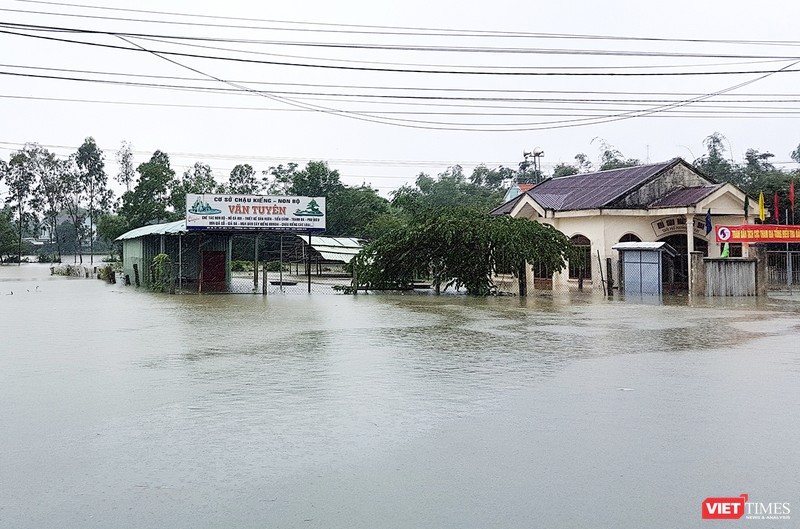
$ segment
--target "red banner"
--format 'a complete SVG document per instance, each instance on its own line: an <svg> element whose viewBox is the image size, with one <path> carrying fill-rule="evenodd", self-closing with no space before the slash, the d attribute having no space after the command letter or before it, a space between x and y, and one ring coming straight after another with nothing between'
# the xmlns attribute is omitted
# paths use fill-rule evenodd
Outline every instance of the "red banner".
<svg viewBox="0 0 800 529"><path fill-rule="evenodd" d="M715 229L717 243L746 243L769 242L800 242L800 225L757 225L723 226L717 226Z"/></svg>

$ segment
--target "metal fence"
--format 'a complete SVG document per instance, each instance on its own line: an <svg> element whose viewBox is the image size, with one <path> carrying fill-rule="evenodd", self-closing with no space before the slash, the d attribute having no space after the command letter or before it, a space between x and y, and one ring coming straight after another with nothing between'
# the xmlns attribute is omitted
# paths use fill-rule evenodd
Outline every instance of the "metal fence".
<svg viewBox="0 0 800 529"><path fill-rule="evenodd" d="M797 290L800 285L800 251L767 251L767 285L770 290Z"/></svg>

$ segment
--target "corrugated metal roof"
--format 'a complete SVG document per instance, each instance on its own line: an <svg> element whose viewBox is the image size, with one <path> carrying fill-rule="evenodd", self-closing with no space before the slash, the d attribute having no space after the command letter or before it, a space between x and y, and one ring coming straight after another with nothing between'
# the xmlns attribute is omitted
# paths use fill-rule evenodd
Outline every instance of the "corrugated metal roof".
<svg viewBox="0 0 800 529"><path fill-rule="evenodd" d="M675 159L668 162L582 174L550 179L543 182L527 193L544 208L558 211L602 208L664 171L679 163L681 159Z"/></svg>
<svg viewBox="0 0 800 529"><path fill-rule="evenodd" d="M332 261L341 261L348 264L361 250L362 246L358 239L349 237L333 237L311 236L311 245L325 260ZM305 242L308 238L300 236Z"/></svg>
<svg viewBox="0 0 800 529"><path fill-rule="evenodd" d="M175 234L186 233L186 220L174 221L176 222L149 225L134 229L118 237L116 240L122 240L133 239L149 235Z"/></svg>
<svg viewBox="0 0 800 529"><path fill-rule="evenodd" d="M696 204L708 196L715 191L721 188L725 184L714 184L716 185L682 188L671 192L652 203L649 207L672 207L687 206Z"/></svg>

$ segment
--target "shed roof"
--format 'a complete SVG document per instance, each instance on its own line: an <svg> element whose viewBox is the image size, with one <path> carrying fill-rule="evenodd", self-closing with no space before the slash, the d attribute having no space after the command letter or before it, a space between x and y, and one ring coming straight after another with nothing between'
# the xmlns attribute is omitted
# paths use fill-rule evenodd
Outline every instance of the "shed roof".
<svg viewBox="0 0 800 529"><path fill-rule="evenodd" d="M323 259L330 261L341 261L348 264L361 250L362 246L358 239L350 237L333 237L311 236L311 247L320 253Z"/></svg>
<svg viewBox="0 0 800 529"><path fill-rule="evenodd" d="M667 242L622 242L614 245L612 249L620 251L630 251L634 250L639 251L662 251L672 256L676 256L676 252Z"/></svg>
<svg viewBox="0 0 800 529"><path fill-rule="evenodd" d="M186 224L185 220L182 220L174 222L148 225L131 230L120 236L115 240L124 240L133 239L150 235L177 234L186 233Z"/></svg>

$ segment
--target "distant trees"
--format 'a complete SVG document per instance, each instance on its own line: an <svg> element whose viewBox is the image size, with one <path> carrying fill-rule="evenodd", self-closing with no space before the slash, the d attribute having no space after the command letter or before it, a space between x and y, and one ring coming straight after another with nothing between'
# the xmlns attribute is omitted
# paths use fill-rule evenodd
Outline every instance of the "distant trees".
<svg viewBox="0 0 800 529"><path fill-rule="evenodd" d="M37 221L36 214L31 208L34 197L34 191L39 173L42 168L42 159L45 155L44 150L38 144L28 143L21 150L12 154L9 163L4 165L4 180L9 192L5 202L16 216L18 243L18 255L22 256L22 246L23 232Z"/></svg>
<svg viewBox="0 0 800 529"><path fill-rule="evenodd" d="M90 262L93 262L94 220L96 212L104 212L109 208L114 193L108 189L108 181L104 166L104 156L92 137L87 137L84 142L78 149L75 159L75 163L78 169L78 175L77 182L80 194L85 195L89 221Z"/></svg>
<svg viewBox="0 0 800 529"><path fill-rule="evenodd" d="M738 163L727 158L724 145L725 137L716 131L703 141L708 152L693 162L694 166L704 174L716 181L732 183L741 189L749 196L755 198L763 191L768 200L777 191L779 198L779 208L790 208L788 193L790 182L793 177L800 177L800 171L790 171L777 168L770 160L775 157L773 153L767 151L763 152L753 148L747 149L743 163ZM800 146L790 154L793 160L800 162L796 158L800 158ZM772 201L767 202L771 205Z"/></svg>

